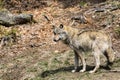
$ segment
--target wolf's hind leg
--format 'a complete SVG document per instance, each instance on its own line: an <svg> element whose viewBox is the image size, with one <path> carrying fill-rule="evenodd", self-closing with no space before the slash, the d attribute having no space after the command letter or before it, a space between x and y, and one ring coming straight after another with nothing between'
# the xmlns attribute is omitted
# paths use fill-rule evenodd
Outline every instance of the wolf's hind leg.
<svg viewBox="0 0 120 80"><path fill-rule="evenodd" d="M100 66L100 52L95 53L97 52L93 52L96 63L96 65L94 69L89 72L89 73L93 73L97 71Z"/></svg>
<svg viewBox="0 0 120 80"><path fill-rule="evenodd" d="M115 53L113 49L111 48L107 49L104 53L104 54L107 59L107 65L112 64L115 58Z"/></svg>

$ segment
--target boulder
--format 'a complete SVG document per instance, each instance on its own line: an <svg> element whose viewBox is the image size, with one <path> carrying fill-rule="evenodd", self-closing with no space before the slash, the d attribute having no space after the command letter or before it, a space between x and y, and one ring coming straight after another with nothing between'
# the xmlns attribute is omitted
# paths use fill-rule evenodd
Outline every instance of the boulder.
<svg viewBox="0 0 120 80"><path fill-rule="evenodd" d="M19 14L17 15L13 14L6 10L2 10L4 11L0 11L0 23L1 25L9 27L10 26L21 24L23 24L33 21L33 15L31 14Z"/></svg>

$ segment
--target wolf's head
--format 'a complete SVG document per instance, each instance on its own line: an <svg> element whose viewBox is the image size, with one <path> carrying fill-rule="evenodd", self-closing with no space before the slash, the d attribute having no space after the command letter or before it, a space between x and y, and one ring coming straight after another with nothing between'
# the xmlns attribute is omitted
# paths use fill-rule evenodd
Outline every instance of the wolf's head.
<svg viewBox="0 0 120 80"><path fill-rule="evenodd" d="M53 40L56 42L61 41L59 40L64 41L67 39L67 33L64 29L64 28L63 24L60 24L59 27L53 26L53 30L54 36Z"/></svg>

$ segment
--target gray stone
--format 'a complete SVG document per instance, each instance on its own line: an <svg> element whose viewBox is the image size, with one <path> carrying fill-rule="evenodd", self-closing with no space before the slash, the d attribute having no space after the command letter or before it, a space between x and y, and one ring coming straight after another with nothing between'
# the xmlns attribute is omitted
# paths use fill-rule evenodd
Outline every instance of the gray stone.
<svg viewBox="0 0 120 80"><path fill-rule="evenodd" d="M20 24L23 24L33 21L33 15L31 14L19 14L17 15L13 14L6 10L2 10L4 11L0 11L0 24L8 27L9 26Z"/></svg>

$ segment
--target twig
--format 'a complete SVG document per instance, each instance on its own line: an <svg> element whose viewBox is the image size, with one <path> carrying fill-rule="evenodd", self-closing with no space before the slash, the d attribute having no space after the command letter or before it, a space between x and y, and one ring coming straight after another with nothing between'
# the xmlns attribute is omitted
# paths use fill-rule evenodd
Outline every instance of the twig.
<svg viewBox="0 0 120 80"><path fill-rule="evenodd" d="M46 15L43 15L45 19L49 22L50 22L50 21Z"/></svg>

